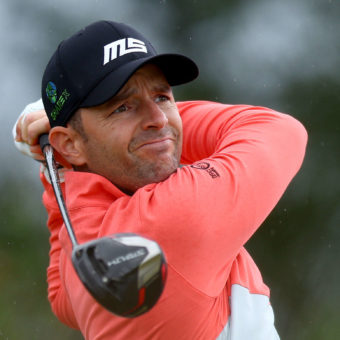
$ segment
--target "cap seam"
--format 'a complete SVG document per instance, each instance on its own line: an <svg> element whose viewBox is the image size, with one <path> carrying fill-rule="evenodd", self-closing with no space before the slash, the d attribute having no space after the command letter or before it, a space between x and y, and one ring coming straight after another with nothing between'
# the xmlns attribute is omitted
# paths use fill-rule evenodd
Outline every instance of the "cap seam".
<svg viewBox="0 0 340 340"><path fill-rule="evenodd" d="M114 30L117 35L119 35L119 37L120 37L124 36L120 33L122 32L120 32L108 21L103 21Z"/></svg>

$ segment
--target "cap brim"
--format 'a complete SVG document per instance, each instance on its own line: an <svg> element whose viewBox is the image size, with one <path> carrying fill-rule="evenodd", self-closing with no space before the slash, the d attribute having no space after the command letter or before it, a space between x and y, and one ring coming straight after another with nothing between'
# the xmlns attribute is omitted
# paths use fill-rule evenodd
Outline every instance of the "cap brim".
<svg viewBox="0 0 340 340"><path fill-rule="evenodd" d="M116 95L129 79L139 68L148 63L155 64L161 69L169 84L172 86L180 85L191 81L198 77L199 71L197 66L190 58L177 54L162 54L156 56L145 58L136 59L128 63L116 70L111 72L94 87L80 105L80 107L90 107L100 105L102 104Z"/></svg>

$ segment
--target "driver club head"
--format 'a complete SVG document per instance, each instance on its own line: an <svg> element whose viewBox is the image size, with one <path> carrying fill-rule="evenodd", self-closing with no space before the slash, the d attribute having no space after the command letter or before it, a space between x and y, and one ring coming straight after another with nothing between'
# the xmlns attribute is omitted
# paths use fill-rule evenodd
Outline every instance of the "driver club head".
<svg viewBox="0 0 340 340"><path fill-rule="evenodd" d="M156 242L132 233L121 233L97 239L83 244L79 244L74 247L72 253L72 263L80 279L89 292L100 304L113 313L119 316L130 318L138 316L143 314L149 310L155 305L162 293L165 284L167 273L167 268L164 254L159 246Z"/></svg>

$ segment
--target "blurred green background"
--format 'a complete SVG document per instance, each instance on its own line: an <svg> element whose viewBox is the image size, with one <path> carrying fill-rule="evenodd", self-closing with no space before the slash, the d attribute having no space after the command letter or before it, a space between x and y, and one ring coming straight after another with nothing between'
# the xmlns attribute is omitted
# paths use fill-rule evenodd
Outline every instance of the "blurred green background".
<svg viewBox="0 0 340 340"><path fill-rule="evenodd" d="M0 36L1 40L0 69L2 77L0 94L2 107L0 121L1 162L0 177L0 210L1 216L0 241L0 339L82 339L78 333L63 326L52 314L46 296L46 269L48 262L48 234L45 227L46 215L41 203L42 189L37 179L38 165L17 152L12 144L11 129L17 116L27 103L34 101L40 97L40 81L44 67L59 42L90 22L101 19L108 19L130 23L149 37L159 51L184 53L195 59L201 68L200 78L191 84L175 89L177 100L200 99L267 106L293 115L303 122L310 134L306 158L302 168L270 216L246 246L261 269L265 282L270 286L277 327L282 339L334 340L340 338L340 325L338 319L340 300L340 271L339 267L340 253L340 177L340 114L340 2L336 0L255 0L251 1L193 0L86 0L78 1L2 0L0 4Z"/></svg>

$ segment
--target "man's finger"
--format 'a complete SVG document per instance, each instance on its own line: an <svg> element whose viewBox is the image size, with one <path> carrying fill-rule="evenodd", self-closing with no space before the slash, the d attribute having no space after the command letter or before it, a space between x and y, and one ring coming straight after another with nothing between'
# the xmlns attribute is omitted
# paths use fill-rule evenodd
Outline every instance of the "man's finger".
<svg viewBox="0 0 340 340"><path fill-rule="evenodd" d="M36 127L38 132L42 130L46 129L46 125L48 121L48 119L44 110L40 110L36 111L30 112L24 115L23 116L19 121L17 125L21 124L19 128L22 141L26 142L26 143L30 144L29 141L34 141L35 139L35 131ZM33 129L30 127L33 123L34 124ZM49 128L48 129L46 132L48 132ZM49 123L48 126L49 127Z"/></svg>
<svg viewBox="0 0 340 340"><path fill-rule="evenodd" d="M30 123L27 127L27 140L28 144L33 145L39 144L38 143L38 138L41 134L48 133L50 129L50 124L48 119L45 114L43 117L37 119Z"/></svg>

